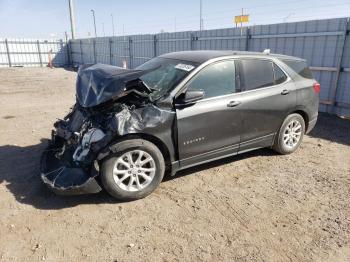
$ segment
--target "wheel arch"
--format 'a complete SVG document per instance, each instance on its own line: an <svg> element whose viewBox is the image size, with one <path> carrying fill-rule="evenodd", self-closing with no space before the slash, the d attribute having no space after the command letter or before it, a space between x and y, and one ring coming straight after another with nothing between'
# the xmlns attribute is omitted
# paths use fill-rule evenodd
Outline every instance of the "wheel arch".
<svg viewBox="0 0 350 262"><path fill-rule="evenodd" d="M152 143L160 150L164 158L165 164L167 170L171 170L171 159L170 152L168 148L165 143L159 138L153 135L142 133L136 133L132 134L127 134L123 136L121 136L111 142L103 152L99 154L98 160L101 161L105 159L110 153L111 152L110 147L118 143L126 140L135 139L142 139Z"/></svg>
<svg viewBox="0 0 350 262"><path fill-rule="evenodd" d="M298 109L290 113L291 114L295 113L301 115L303 117L305 125L305 134L307 130L308 130L309 122L309 116L307 112L305 112L307 111L301 108L298 108Z"/></svg>

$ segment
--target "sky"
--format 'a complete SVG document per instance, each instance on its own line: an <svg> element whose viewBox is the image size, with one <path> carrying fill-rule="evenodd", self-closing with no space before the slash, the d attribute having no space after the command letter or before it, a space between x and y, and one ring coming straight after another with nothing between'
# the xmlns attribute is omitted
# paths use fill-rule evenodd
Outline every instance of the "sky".
<svg viewBox="0 0 350 262"><path fill-rule="evenodd" d="M91 9L95 10L97 31L97 36L112 36L112 14L114 18L115 35L145 34L152 33L199 30L199 0L123 0L73 0L75 8L77 38L86 38L94 35L93 22ZM242 7L245 14L249 14L251 21L243 25L268 24L340 17L350 17L350 0L264 0L247 0L243 1L229 0L202 0L203 6L203 21L204 29L227 28L235 26L233 19L235 15L240 15ZM56 38L64 38L65 32L71 35L68 0L0 0L0 38L39 38L43 39Z"/></svg>

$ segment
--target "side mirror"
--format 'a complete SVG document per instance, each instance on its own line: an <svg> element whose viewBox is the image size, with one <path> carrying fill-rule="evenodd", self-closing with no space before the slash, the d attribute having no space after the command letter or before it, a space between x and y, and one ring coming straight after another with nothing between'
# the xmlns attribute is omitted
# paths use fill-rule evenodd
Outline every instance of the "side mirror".
<svg viewBox="0 0 350 262"><path fill-rule="evenodd" d="M185 105L192 104L201 99L204 98L205 92L202 90L188 90L190 91L186 91L183 95L182 93L176 100L176 104L179 105Z"/></svg>

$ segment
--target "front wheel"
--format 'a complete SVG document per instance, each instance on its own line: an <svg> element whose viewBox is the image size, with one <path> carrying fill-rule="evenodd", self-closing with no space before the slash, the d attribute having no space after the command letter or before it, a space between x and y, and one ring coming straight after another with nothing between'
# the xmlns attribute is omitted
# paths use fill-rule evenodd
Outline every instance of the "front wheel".
<svg viewBox="0 0 350 262"><path fill-rule="evenodd" d="M305 131L305 123L303 117L300 115L295 113L289 115L284 121L276 137L273 145L273 149L278 152L282 154L289 154L295 151L300 145L303 139Z"/></svg>
<svg viewBox="0 0 350 262"><path fill-rule="evenodd" d="M126 140L114 145L117 151L102 163L101 176L101 180L107 192L111 195L119 200L126 201L134 200L146 197L155 190L162 180L164 175L165 169L164 157L158 148L154 144L142 139L132 139L130 140Z"/></svg>

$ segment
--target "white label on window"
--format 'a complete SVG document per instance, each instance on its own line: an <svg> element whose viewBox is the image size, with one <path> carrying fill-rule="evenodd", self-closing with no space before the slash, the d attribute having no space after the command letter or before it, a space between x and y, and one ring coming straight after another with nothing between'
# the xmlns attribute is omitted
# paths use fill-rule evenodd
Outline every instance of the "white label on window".
<svg viewBox="0 0 350 262"><path fill-rule="evenodd" d="M174 67L177 69L183 70L188 72L192 70L194 67L195 66L184 64L178 64Z"/></svg>

